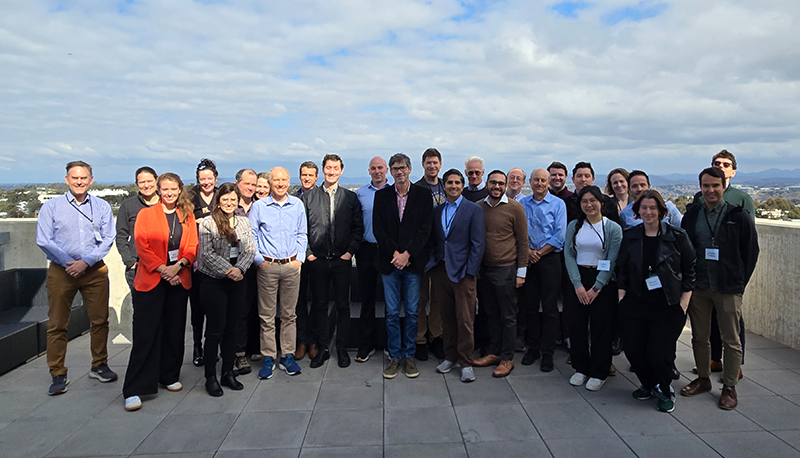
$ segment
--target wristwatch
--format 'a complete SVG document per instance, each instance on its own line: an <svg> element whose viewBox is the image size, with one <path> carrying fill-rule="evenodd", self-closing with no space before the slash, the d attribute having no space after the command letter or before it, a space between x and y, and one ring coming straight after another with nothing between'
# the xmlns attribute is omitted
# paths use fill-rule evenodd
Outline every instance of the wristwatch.
<svg viewBox="0 0 800 458"><path fill-rule="evenodd" d="M599 293L601 289L600 289L595 286L593 286L592 289L595 293Z"/></svg>
<svg viewBox="0 0 800 458"><path fill-rule="evenodd" d="M187 266L183 263L182 259L177 262L177 265L178 263L181 267L181 269Z"/></svg>

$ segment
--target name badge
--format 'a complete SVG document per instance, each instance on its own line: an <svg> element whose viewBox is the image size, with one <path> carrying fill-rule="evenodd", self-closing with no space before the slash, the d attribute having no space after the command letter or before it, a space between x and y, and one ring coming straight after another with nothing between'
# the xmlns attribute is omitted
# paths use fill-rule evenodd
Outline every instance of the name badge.
<svg viewBox="0 0 800 458"><path fill-rule="evenodd" d="M654 275L646 279L646 284L647 288L651 291L657 289L662 288L662 285L658 276Z"/></svg>
<svg viewBox="0 0 800 458"><path fill-rule="evenodd" d="M171 262L178 262L179 250L177 249L174 250L172 250L168 251L168 261Z"/></svg>
<svg viewBox="0 0 800 458"><path fill-rule="evenodd" d="M96 242L100 243L102 242L102 238L101 234L99 230L95 229L94 231L94 235Z"/></svg>
<svg viewBox="0 0 800 458"><path fill-rule="evenodd" d="M706 248L705 251L705 259L708 260L719 261L719 248Z"/></svg>
<svg viewBox="0 0 800 458"><path fill-rule="evenodd" d="M207 207L203 207L202 209L202 213L206 214L211 212L209 210Z"/></svg>
<svg viewBox="0 0 800 458"><path fill-rule="evenodd" d="M230 249L230 258L238 258L239 253L239 249L238 246L232 246Z"/></svg>
<svg viewBox="0 0 800 458"><path fill-rule="evenodd" d="M611 261L609 260L598 260L597 266L597 270L600 271L610 271L611 269Z"/></svg>

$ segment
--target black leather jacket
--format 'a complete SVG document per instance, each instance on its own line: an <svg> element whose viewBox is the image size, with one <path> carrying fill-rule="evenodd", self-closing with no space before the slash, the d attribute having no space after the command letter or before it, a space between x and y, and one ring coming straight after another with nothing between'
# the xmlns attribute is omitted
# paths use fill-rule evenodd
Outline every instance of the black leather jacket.
<svg viewBox="0 0 800 458"><path fill-rule="evenodd" d="M301 198L306 209L308 225L308 254L312 254L320 259L337 258L347 252L355 255L363 238L363 221L361 205L356 193L339 185L335 195L334 210L335 218L334 236L332 244L329 236L330 218L330 198L322 185L302 194Z"/></svg>
<svg viewBox="0 0 800 458"><path fill-rule="evenodd" d="M669 304L674 305L679 304L681 293L693 290L695 281L695 251L686 231L661 221L661 234L657 252L657 262L656 273L662 285L662 289ZM643 278L643 249L644 223L625 230L617 262L617 288L627 291L626 296L640 297L645 289L645 278Z"/></svg>

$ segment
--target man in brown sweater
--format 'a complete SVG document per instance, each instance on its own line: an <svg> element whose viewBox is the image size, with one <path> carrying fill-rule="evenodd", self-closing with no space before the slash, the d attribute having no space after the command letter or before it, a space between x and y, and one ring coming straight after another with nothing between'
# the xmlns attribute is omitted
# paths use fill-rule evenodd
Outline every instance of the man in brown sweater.
<svg viewBox="0 0 800 458"><path fill-rule="evenodd" d="M487 313L490 344L489 354L473 362L475 366L484 366L497 365L492 375L496 377L506 377L513 369L513 358L516 336L517 300L516 289L521 287L525 281L529 252L527 222L525 212L521 204L506 196L507 177L504 172L497 170L490 172L487 182L490 194L478 204L483 208L486 227L486 246L481 267L478 288L481 305Z"/></svg>

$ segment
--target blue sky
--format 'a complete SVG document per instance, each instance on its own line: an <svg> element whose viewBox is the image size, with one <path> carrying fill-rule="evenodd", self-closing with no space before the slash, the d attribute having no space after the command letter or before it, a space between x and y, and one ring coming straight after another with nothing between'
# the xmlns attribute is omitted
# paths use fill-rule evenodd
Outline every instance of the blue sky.
<svg viewBox="0 0 800 458"><path fill-rule="evenodd" d="M443 151L445 168L460 167L471 154L486 158L487 168L542 167L555 160L570 164L589 159L600 174L618 166L648 170L653 174L689 173L707 165L712 154L724 148L734 152L743 171L800 167L800 91L798 63L800 4L794 0L736 1L675 0L663 1L454 1L446 0L373 2L366 0L271 2L260 0L117 0L5 0L0 7L0 183L60 181L65 162L80 158L93 164L98 182L132 180L133 170L144 164L192 178L195 164L204 156L215 160L226 179L242 166L262 170L281 165L295 175L299 164L334 152L345 158L345 176L365 176L370 157L403 151L414 159L418 175L420 154L430 146Z"/></svg>

